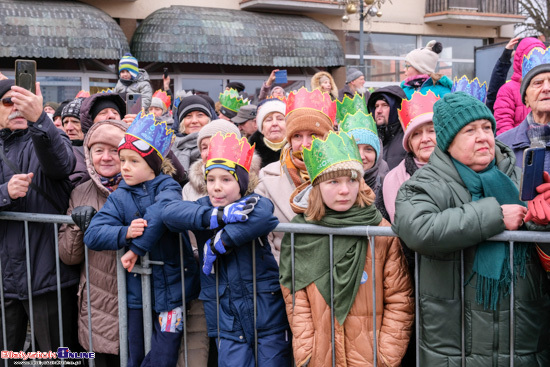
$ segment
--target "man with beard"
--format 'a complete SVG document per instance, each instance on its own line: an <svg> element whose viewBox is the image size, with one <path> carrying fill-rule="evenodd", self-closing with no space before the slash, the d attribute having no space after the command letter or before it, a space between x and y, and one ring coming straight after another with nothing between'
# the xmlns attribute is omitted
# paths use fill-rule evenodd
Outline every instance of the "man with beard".
<svg viewBox="0 0 550 367"><path fill-rule="evenodd" d="M387 163L390 170L397 166L404 158L406 154L402 142L404 134L398 116L397 109L400 108L402 99L407 97L404 92L399 86L386 86L379 89L372 93L367 103L368 110L373 116L376 122L379 137L383 145L383 153L382 157Z"/></svg>
<svg viewBox="0 0 550 367"><path fill-rule="evenodd" d="M341 102L346 95L350 98L354 97L355 93L358 93L363 96L365 100L368 100L369 94L364 85L365 81L364 74L359 70L355 68L348 68L346 75L346 85L339 92L338 98Z"/></svg>

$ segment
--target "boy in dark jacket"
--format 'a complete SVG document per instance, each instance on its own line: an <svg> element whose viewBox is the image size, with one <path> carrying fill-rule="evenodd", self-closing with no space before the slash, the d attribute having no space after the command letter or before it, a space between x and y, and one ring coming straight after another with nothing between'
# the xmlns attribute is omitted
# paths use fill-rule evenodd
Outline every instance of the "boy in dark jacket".
<svg viewBox="0 0 550 367"><path fill-rule="evenodd" d="M128 273L127 280L129 357L128 366L176 366L184 321L181 276L180 251L178 235L168 231L161 219L161 212L169 201L181 200L181 186L168 175L173 168L168 160L164 158L169 151L174 138L173 130L167 128L165 121L157 122L153 114L145 115L142 111L127 130L118 148L123 181L109 197L105 205L93 219L85 234L84 241L89 248L95 250L116 250L124 247L128 249L121 259L123 265L130 273L139 257L149 253L150 259L157 262L152 268L152 288L153 292L154 326L151 344L152 355L144 356L144 348L142 314L141 282L140 277ZM198 265L194 259L187 235L184 232L185 294L186 303L198 296Z"/></svg>
<svg viewBox="0 0 550 367"><path fill-rule="evenodd" d="M218 366L238 366L255 367L255 346L258 350L257 366L291 366L291 339L279 282L278 267L266 237L279 223L273 212L273 205L270 200L256 195L246 196L252 191L249 178L249 171L254 150L245 138L239 140L233 132L224 136L218 132L211 140L205 171L208 195L194 202L182 201L169 203L163 212L163 220L170 230L182 232L191 229L196 237L199 248L204 247L204 253L200 252L203 265L201 276L201 293L199 297L204 303L209 336L217 338Z"/></svg>

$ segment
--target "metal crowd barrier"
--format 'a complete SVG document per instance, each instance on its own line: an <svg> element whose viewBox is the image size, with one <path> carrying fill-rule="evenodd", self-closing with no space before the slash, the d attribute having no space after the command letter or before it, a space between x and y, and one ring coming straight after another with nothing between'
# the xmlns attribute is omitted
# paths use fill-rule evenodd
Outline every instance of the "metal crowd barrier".
<svg viewBox="0 0 550 367"><path fill-rule="evenodd" d="M397 237L390 227L378 227L360 226L334 229L326 227L304 224L280 223L274 231L291 233L292 283L295 284L294 273L294 243L296 234L323 234L329 236L331 274L332 278L334 235L355 236L363 236L369 238L370 243L374 243L375 236L386 236ZM27 270L30 267L28 222L52 223L56 246L56 262L58 307L60 335L60 341L63 346L63 329L59 265L58 240L58 224L65 223L74 224L70 216L27 213L1 212L0 220L24 221ZM142 258L141 266L136 266L132 272L142 274L144 329L146 354L150 349L150 342L152 330L151 291L150 281L151 265L155 265L155 261L150 261L147 255ZM128 351L127 336L126 271L118 260L117 270L119 301L119 330L121 366L126 366ZM505 231L489 240L509 243L510 262L513 279L514 242L533 243L550 243L550 232L516 231ZM510 297L510 366L514 367L514 288L512 285ZM462 366L466 365L465 347L464 286L461 290L462 305L461 314L462 323L461 332ZM4 344L2 349L7 351L3 283L0 275L0 291L2 330ZM334 345L335 331L333 306L334 296L333 282L331 280L331 305L332 367L336 366ZM86 292L88 311L89 352L93 352L92 326L92 319L90 309L90 295L89 282L87 282ZM27 281L29 292L29 313L33 315L33 305L31 291L31 272L27 271ZM185 365L188 366L186 321L184 322L183 349ZM373 331L373 366L377 366L377 334ZM418 300L418 255L415 255L415 299ZM416 322L416 366L420 366L419 357L419 324ZM373 287L373 330L376 331L376 287ZM183 315L186 315L185 308L185 296L184 267L182 266ZM464 285L464 256L461 251L461 281ZM180 260L183 265L183 242L180 236ZM86 247L85 256L86 275L88 278L88 250ZM419 320L419 303L415 301L415 319ZM31 336L34 335L34 326L33 317L29 317ZM375 284L375 261L372 261L372 283ZM35 338L31 337L30 351L36 351ZM254 325L256 325L257 304L254 296ZM376 259L374 246L370 246L372 259ZM255 253L253 249L253 272L255 272ZM90 358L89 365L94 367L94 361ZM123 249L118 252L119 257L125 253ZM256 284L254 273L254 281L253 288L255 294ZM8 360L4 358L4 366L8 366ZM254 351L257 362L257 344ZM257 339L257 329L254 335ZM2 270L0 261L0 274Z"/></svg>

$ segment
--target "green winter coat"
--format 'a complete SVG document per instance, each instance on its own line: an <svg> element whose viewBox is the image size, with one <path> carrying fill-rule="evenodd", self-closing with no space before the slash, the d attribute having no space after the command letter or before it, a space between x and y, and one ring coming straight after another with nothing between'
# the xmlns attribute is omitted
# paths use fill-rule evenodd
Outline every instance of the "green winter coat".
<svg viewBox="0 0 550 367"><path fill-rule="evenodd" d="M460 250L464 250L465 280L471 275L477 244L505 230L501 208L496 199L491 197L472 202L470 195L448 155L436 147L428 163L400 187L396 202L396 211L393 229L411 249L419 253L419 297L420 357L420 366L461 366L461 305ZM550 367L550 285L533 249L527 261L525 278L518 277L515 287L515 325L514 362L516 367ZM476 275L465 288L465 347L466 363L467 367L509 366L510 339L509 316L509 296L502 296L496 311L486 310L475 302ZM497 142L495 149L497 167L519 185L521 170L515 166L515 156L507 146Z"/></svg>

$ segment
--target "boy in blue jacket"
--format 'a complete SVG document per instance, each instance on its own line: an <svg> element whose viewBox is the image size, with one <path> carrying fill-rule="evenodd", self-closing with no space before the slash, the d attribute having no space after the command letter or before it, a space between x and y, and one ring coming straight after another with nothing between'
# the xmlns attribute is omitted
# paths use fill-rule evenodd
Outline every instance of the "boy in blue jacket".
<svg viewBox="0 0 550 367"><path fill-rule="evenodd" d="M181 186L167 174L173 168L165 156L169 151L174 138L173 130L168 129L165 121L157 122L153 114L146 115L142 112L136 118L128 129L118 148L123 179L116 190L109 196L104 206L93 218L84 236L84 242L92 250L116 250L122 248L129 249L120 259L123 265L130 273L139 257L150 253L150 260L158 262L152 266L152 290L153 294L154 326L151 343L151 352L144 356L143 324L141 288L141 278L136 274L127 274L128 327L129 357L128 366L176 366L183 329L184 316L183 309L179 239L178 234L169 232L161 219L161 213L166 204L176 200L181 201ZM199 290L198 265L193 257L187 234L183 232L184 244L185 284L185 302L196 299Z"/></svg>
<svg viewBox="0 0 550 367"><path fill-rule="evenodd" d="M201 292L199 298L204 301L209 336L217 338L218 356L218 366L255 367L255 346L258 350L257 365L278 367L291 365L291 337L279 281L278 267L266 237L279 223L273 212L273 205L270 200L257 195L247 196L253 190L249 188L249 171L254 149L245 138L239 140L234 133L225 135L218 133L211 140L205 171L208 196L194 202L182 201L169 203L161 215L169 230L181 232L191 230L195 234L199 248L204 247L204 252L200 251L203 266L201 274Z"/></svg>

